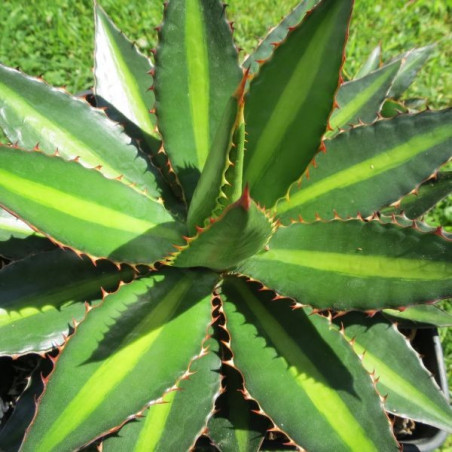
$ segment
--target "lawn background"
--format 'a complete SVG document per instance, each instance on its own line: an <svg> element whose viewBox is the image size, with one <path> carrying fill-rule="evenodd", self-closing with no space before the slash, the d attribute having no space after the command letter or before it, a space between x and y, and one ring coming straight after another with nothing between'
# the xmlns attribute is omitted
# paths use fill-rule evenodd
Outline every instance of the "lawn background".
<svg viewBox="0 0 452 452"><path fill-rule="evenodd" d="M65 86L69 92L75 93L93 86L93 17L91 0L28 0L3 0L0 9L0 62L6 65L20 68L30 75L41 76L52 85ZM408 92L405 97L427 97L433 109L452 105L452 0L357 0L351 25L345 72L352 76L374 47L381 41L384 61L413 47L418 47L437 42L436 47L431 57ZM234 36L243 56L254 48L259 38L297 4L299 0L229 0L228 17L236 24ZM145 54L149 55L156 44L157 32L153 29L160 24L163 0L99 0L114 21ZM452 204L450 200L442 203L429 219L452 226ZM446 357L449 379L452 388L452 330L441 332ZM443 306L452 313L452 305L444 301ZM448 440L445 450L452 450L452 440Z"/></svg>

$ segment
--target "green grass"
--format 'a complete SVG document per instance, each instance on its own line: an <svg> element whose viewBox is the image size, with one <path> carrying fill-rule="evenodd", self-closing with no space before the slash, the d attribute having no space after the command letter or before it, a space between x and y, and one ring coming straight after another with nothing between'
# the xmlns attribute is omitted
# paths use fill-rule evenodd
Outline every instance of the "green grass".
<svg viewBox="0 0 452 452"><path fill-rule="evenodd" d="M20 68L25 72L36 76L40 75L52 85L63 86L73 93L92 87L93 23L91 0L30 0L26 2L15 0L3 0L0 10L0 63ZM436 42L437 46L430 59L406 95L408 97L427 97L434 109L452 105L452 49L451 42L452 5L451 0L356 0L355 14L352 20L345 69L346 73L353 75L373 48L381 41L383 48L383 61L414 47L418 47ZM243 54L251 51L268 29L279 21L299 1L295 0L229 0L228 15L235 23L235 39ZM153 29L159 24L163 2L159 0L144 2L140 0L100 0L102 5L121 29L131 38L144 53L149 55L156 42L157 32ZM442 207L436 210L429 220L452 224L452 204L450 200L442 203ZM450 382L452 387L452 331L448 330L442 333ZM445 303L446 309L452 311L452 304ZM452 440L447 445L452 447Z"/></svg>

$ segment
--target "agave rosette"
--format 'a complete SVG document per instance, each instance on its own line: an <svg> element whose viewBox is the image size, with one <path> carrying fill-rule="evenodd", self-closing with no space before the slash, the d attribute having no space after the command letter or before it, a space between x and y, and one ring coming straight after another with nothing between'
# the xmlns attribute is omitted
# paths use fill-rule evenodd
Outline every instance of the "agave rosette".
<svg viewBox="0 0 452 452"><path fill-rule="evenodd" d="M240 65L224 6L216 0L170 0L165 8L154 65L133 46L96 3L95 100L98 108L18 71L0 66L0 124L12 144L0 148L0 253L7 263L0 272L0 351L4 357L34 353L52 357L52 371L41 381L39 367L16 406L24 415L12 415L0 433L1 448L28 451L72 451L100 441L104 450L182 450L195 446L202 435L220 450L257 450L269 434L308 450L398 450L387 412L452 432L452 413L448 402L395 322L449 325L451 318L430 303L452 294L450 240L441 229L434 229L417 220L451 190L450 173L431 178L449 158L452 140L451 109L398 114L396 102L432 49L416 49L382 66L377 48L354 79L346 82L340 77L353 0L305 0L288 15Z"/></svg>

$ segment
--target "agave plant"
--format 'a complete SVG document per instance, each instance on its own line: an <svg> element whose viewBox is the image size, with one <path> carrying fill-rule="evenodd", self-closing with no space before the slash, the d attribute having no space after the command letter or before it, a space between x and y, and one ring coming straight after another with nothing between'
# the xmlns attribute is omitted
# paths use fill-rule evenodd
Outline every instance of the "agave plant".
<svg viewBox="0 0 452 452"><path fill-rule="evenodd" d="M416 220L451 190L451 173L435 173L450 158L452 110L398 113L409 108L398 100L433 48L415 49L382 66L377 48L355 78L344 83L341 72L353 0L305 0L278 25L240 65L223 5L216 0L171 0L166 4L154 65L134 47L96 3L95 100L98 108L11 68L0 66L0 124L11 143L0 147L0 252L6 265L0 271L0 353L7 357L37 354L52 360L51 370L38 366L0 434L1 450L72 451L101 441L103 450L181 450L203 446L225 450L258 450L265 438L276 438L309 451L389 451L398 449L388 413L452 431L452 412L446 399L396 323L450 324L450 318L430 302L452 295L451 242L444 232Z"/></svg>

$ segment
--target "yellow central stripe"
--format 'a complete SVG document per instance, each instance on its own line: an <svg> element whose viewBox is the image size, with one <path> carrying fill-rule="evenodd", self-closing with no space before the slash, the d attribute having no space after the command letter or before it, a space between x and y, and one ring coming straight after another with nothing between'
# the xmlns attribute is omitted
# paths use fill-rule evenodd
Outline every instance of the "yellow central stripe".
<svg viewBox="0 0 452 452"><path fill-rule="evenodd" d="M199 0L186 0L185 35L185 45L188 76L188 86L190 110L193 123L193 130L196 147L196 151L199 169L203 167L209 151L209 137L210 133L209 114L209 92L210 88L208 54L207 39L205 33L205 26L203 18L202 7Z"/></svg>
<svg viewBox="0 0 452 452"><path fill-rule="evenodd" d="M443 422L445 416L452 423L452 417L450 411L437 410L430 398L420 391L406 379L387 365L380 359L359 344L359 336L355 338L354 349L356 353L360 355L364 354L362 362L367 371L371 372L375 371L380 383L412 404L422 408L423 411L427 411L432 415ZM349 342L353 339L345 336Z"/></svg>
<svg viewBox="0 0 452 452"><path fill-rule="evenodd" d="M111 178L117 177L121 175L118 171L112 168L108 163L104 161L100 155L95 153L92 147L87 147L86 143L80 140L81 136L72 134L70 130L65 129L61 126L61 122L57 125L39 112L23 98L19 96L5 84L0 83L2 95L10 100L8 103L7 108L11 109L19 118L26 118L23 125L25 128L34 130L40 137L51 137L51 141L55 143L55 149L58 147L60 154L69 158L74 158L78 155L81 160L92 167L102 165L102 173ZM126 181L127 177L122 180Z"/></svg>
<svg viewBox="0 0 452 452"><path fill-rule="evenodd" d="M330 24L335 18L333 13L329 18L317 29L308 46L295 68L271 114L258 139L255 148L250 156L244 180L249 183L251 187L258 182L262 174L272 162L271 160L287 131L292 125L299 111L305 102L315 83L317 74L323 60L324 51L319 51L319 48L325 48L324 44L329 38L334 29Z"/></svg>
<svg viewBox="0 0 452 452"><path fill-rule="evenodd" d="M337 391L330 387L322 375L293 339L287 334L285 330L272 316L252 293L241 285L236 285L236 287L251 310L256 316L278 352L278 356L283 357L287 363L289 373L296 381L299 387L311 401L315 407L345 444L352 450L377 451L376 447L369 438L365 430L359 423L354 415L339 395Z"/></svg>
<svg viewBox="0 0 452 452"><path fill-rule="evenodd" d="M142 129L150 135L156 137L156 135L149 111L150 106L146 106L136 79L130 70L130 68L124 60L122 53L118 46L115 36L112 34L110 26L102 13L101 12L99 23L104 34L107 38L105 44L110 50L112 57L113 63L117 69L109 76L114 76L117 82L126 94L126 99L129 101L121 106L127 109L130 119L138 125Z"/></svg>
<svg viewBox="0 0 452 452"><path fill-rule="evenodd" d="M355 114L363 108L370 99L390 77L396 73L400 65L401 64L394 64L393 67L389 67L385 70L365 89L356 94L351 101L340 107L339 109L335 110L330 120L330 126L334 129L346 124L352 119ZM330 137L335 132L330 131L325 136Z"/></svg>
<svg viewBox="0 0 452 452"><path fill-rule="evenodd" d="M44 207L54 209L62 213L78 219L84 222L98 225L140 235L157 225L149 221L138 219L105 206L82 199L54 188L18 176L0 168L0 185L10 192L34 202Z"/></svg>
<svg viewBox="0 0 452 452"><path fill-rule="evenodd" d="M298 191L290 195L290 199L281 201L277 207L278 213L282 213L338 189L342 189L367 180L399 166L432 147L440 144L448 139L452 136L452 128L449 124L433 129L427 134L414 137L395 147L387 150L377 155L338 172L309 185L305 185Z"/></svg>
<svg viewBox="0 0 452 452"><path fill-rule="evenodd" d="M149 408L144 425L140 433L133 452L143 452L156 451L165 430L165 426L171 410L173 401L178 391L172 391L165 396L163 400L167 403L153 405Z"/></svg>
<svg viewBox="0 0 452 452"><path fill-rule="evenodd" d="M189 274L182 279L162 298L145 318L141 320L135 328L126 336L118 350L111 355L96 369L77 394L53 423L49 425L47 433L42 439L40 443L35 445L37 452L50 452L63 442L66 437L86 422L90 422L90 417L108 398L118 385L120 385L149 351L155 343L169 321L174 315L185 295L192 286L195 274Z"/></svg>
<svg viewBox="0 0 452 452"><path fill-rule="evenodd" d="M283 264L342 274L362 278L369 278L374 277L399 279L404 280L423 280L427 281L436 280L449 280L452 276L452 265L446 262L435 262L419 259L408 259L400 257L394 257L327 252L310 250L272 249L264 253L253 257L252 260L265 261L278 261Z"/></svg>

